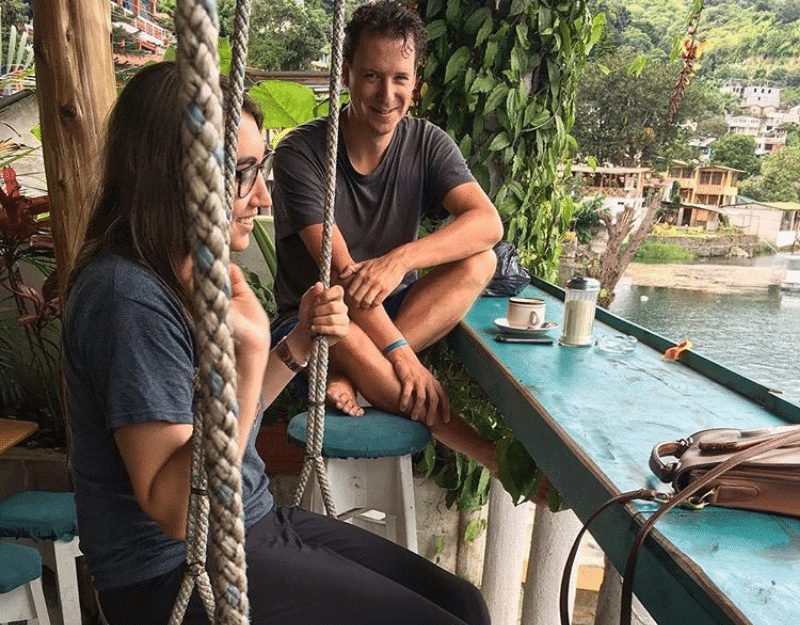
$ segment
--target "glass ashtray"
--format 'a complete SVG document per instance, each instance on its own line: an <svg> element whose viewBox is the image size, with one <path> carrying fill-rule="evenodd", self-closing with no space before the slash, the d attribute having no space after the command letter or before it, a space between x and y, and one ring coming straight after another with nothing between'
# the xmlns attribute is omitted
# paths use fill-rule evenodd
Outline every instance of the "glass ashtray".
<svg viewBox="0 0 800 625"><path fill-rule="evenodd" d="M618 334L614 335L598 338L596 344L597 348L605 352L619 354L632 352L635 348L638 341L634 336Z"/></svg>

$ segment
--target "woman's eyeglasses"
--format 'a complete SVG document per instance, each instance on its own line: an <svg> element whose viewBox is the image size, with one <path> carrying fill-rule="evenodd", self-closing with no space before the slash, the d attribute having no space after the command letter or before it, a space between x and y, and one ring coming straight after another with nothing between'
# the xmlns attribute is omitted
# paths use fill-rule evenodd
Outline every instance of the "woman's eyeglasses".
<svg viewBox="0 0 800 625"><path fill-rule="evenodd" d="M244 198L250 194L256 183L259 173L263 174L265 182L271 170L274 155L274 151L268 149L262 160L241 170L236 170L235 174L238 185L237 190L238 198Z"/></svg>

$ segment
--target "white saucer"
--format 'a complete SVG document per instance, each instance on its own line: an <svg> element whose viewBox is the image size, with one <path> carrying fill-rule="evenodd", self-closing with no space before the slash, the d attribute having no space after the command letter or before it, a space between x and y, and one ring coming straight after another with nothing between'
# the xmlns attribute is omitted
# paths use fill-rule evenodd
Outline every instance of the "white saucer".
<svg viewBox="0 0 800 625"><path fill-rule="evenodd" d="M500 330L509 334L522 335L539 335L554 329L558 328L558 323L551 321L545 321L541 327L537 328L525 328L508 325L507 318L497 318L493 320L493 324Z"/></svg>

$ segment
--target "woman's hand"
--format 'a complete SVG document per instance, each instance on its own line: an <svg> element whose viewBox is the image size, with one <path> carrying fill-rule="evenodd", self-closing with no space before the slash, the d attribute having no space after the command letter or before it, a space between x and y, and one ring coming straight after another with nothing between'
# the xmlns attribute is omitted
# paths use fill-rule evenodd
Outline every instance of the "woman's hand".
<svg viewBox="0 0 800 625"><path fill-rule="evenodd" d="M333 345L346 335L349 328L349 318L347 312L347 307L344 303L344 292L341 286L333 286L325 290L319 281L304 294L300 303L298 325L287 337L292 355L299 361L307 361L311 353L313 336L318 335L324 335L329 346Z"/></svg>
<svg viewBox="0 0 800 625"><path fill-rule="evenodd" d="M270 331L269 320L266 313L247 282L242 270L232 262L229 267L231 284L230 308L234 331L234 337L237 359L256 354L268 354L270 342Z"/></svg>

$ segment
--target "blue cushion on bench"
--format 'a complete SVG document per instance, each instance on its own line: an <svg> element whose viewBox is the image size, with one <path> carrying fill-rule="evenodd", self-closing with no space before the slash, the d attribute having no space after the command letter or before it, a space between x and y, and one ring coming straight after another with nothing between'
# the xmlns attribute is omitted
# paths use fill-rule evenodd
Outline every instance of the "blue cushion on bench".
<svg viewBox="0 0 800 625"><path fill-rule="evenodd" d="M0 593L7 593L22 585L30 582L40 577L42 573L42 562L40 553L35 549L26 546L4 543L0 542Z"/></svg>
<svg viewBox="0 0 800 625"><path fill-rule="evenodd" d="M422 450L427 446L431 438L429 430L422 424L400 416L380 411L373 408L366 408L363 416L356 417L337 414L326 414L323 441L322 456L330 458L378 458L412 454ZM308 413L301 413L291 420L288 427L288 436L291 443L304 448L306 437L306 426Z"/></svg>
<svg viewBox="0 0 800 625"><path fill-rule="evenodd" d="M77 517L73 494L68 492L25 491L10 496L0 501L0 537L27 538L34 540L59 540L70 541L78 534Z"/></svg>

